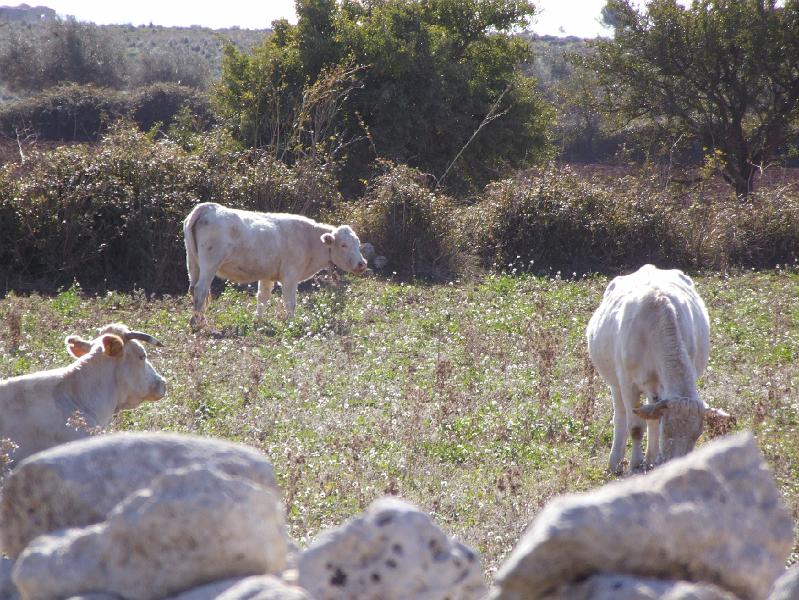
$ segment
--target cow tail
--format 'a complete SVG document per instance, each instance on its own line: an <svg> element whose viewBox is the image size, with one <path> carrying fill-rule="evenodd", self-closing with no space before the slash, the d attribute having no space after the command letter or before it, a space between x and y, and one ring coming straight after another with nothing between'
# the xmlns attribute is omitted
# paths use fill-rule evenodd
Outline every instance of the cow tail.
<svg viewBox="0 0 799 600"><path fill-rule="evenodd" d="M184 236L184 240L187 252L191 254L196 259L198 254L197 245L194 233L194 227L197 221L206 211L209 205L210 204L204 203L196 206L186 218L183 225Z"/></svg>

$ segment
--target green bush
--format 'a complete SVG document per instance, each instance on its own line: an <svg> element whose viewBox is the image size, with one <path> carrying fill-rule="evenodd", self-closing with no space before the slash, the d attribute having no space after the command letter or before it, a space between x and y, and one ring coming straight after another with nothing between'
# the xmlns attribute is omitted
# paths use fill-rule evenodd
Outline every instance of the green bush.
<svg viewBox="0 0 799 600"><path fill-rule="evenodd" d="M129 106L132 111L132 118L142 130L147 131L159 123L166 127L175 122L176 116L182 109L187 109L202 129L207 130L214 121L207 96L194 88L172 83L155 83L129 95Z"/></svg>
<svg viewBox="0 0 799 600"><path fill-rule="evenodd" d="M613 189L577 177L566 167L557 167L538 174L523 176L494 183L487 187L482 199L464 212L464 242L476 248L486 264L502 268L565 273L610 272L651 262L663 265L690 265L692 261L686 250L678 217L679 209L666 198L654 194L634 180L619 182Z"/></svg>
<svg viewBox="0 0 799 600"><path fill-rule="evenodd" d="M214 201L247 209L301 211L313 217L332 210L339 198L325 172L292 170L261 152L237 152L223 134L205 134L199 144L202 150L192 154L167 138L157 141L128 125L118 125L98 144L64 146L49 152L33 152L23 167L0 170L0 285L6 288L56 289L77 280L84 289L129 289L137 286L149 292L183 292L187 283L181 221L198 201Z"/></svg>
<svg viewBox="0 0 799 600"><path fill-rule="evenodd" d="M96 140L100 132L106 128L110 119L117 119L125 114L128 108L124 93L88 85L69 84L50 89L34 96L3 105L0 109L0 134L14 138L18 133L32 135L41 140L76 141Z"/></svg>
<svg viewBox="0 0 799 600"><path fill-rule="evenodd" d="M771 268L778 264L795 264L799 258L799 195L790 196L783 192L766 192L751 195L749 202L732 201L726 211L720 210L721 215L729 217L725 221L723 230L726 234L724 240L724 260L730 264L756 268Z"/></svg>
<svg viewBox="0 0 799 600"><path fill-rule="evenodd" d="M174 84L155 84L135 92L124 92L87 85L68 84L49 89L35 96L2 105L0 109L0 134L13 138L20 134L31 135L40 140L73 141L96 141L117 120L124 117L132 117L142 130L150 130L157 122L166 127L173 123L182 108L187 107L201 124L207 129L213 121L210 105L205 95L191 88Z"/></svg>
<svg viewBox="0 0 799 600"><path fill-rule="evenodd" d="M362 242L370 242L375 246L377 253L386 256L388 268L398 274L434 278L444 278L463 269L465 256L458 251L455 234L458 225L455 216L455 207L451 198L435 193L429 189L425 176L414 169L403 165L390 165L385 173L379 176L370 184L362 201L355 207L345 209L344 218L353 225Z"/></svg>

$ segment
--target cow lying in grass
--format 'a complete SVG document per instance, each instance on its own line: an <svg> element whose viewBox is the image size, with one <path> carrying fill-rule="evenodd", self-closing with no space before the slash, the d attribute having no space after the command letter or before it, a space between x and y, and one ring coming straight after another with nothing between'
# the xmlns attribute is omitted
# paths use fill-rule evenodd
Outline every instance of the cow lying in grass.
<svg viewBox="0 0 799 600"><path fill-rule="evenodd" d="M616 277L607 287L601 303L589 321L587 332L589 354L596 369L610 387L614 405L614 432L609 467L613 472L619 472L626 448L628 433L632 438L631 471L644 466L642 443L645 420L647 425L646 465L653 465L690 452L703 431L703 417L712 414L729 417L725 412L708 407L699 397L695 381L706 369L709 353L709 321L707 311L690 278L677 269L663 270L646 264L633 274ZM640 404L641 393L647 397L648 404Z"/></svg>
<svg viewBox="0 0 799 600"><path fill-rule="evenodd" d="M215 203L203 203L196 206L184 221L184 239L187 256L187 265L194 308L191 320L192 326L202 326L205 321L205 310L212 280L216 276L238 283L258 282L257 307L256 316L261 316L270 297L275 281L281 284L285 309L289 318L295 315L297 284L308 279L325 267L334 265L346 271L361 274L367 269L367 263L361 254L359 238L347 224L337 227L317 222L299 215L255 212L228 208Z"/></svg>
<svg viewBox="0 0 799 600"><path fill-rule="evenodd" d="M36 452L89 435L87 429L109 425L114 415L121 411L135 408L144 402L158 400L165 395L165 382L147 359L145 350L138 340L161 345L155 338L142 332L132 331L119 323L102 328L98 337L91 342L76 336L66 337L67 350L76 360L69 366L16 377L0 381L0 439L9 439L16 447L9 456L12 464ZM68 421L77 416L84 427L76 427Z"/></svg>

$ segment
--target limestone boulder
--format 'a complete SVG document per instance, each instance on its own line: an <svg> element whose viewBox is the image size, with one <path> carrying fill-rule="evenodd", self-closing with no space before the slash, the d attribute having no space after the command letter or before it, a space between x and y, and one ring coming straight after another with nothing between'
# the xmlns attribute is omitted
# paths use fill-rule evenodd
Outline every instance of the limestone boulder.
<svg viewBox="0 0 799 600"><path fill-rule="evenodd" d="M65 529L35 538L20 555L13 569L12 577L23 598L39 600L54 600L101 590L129 600L158 600L213 581L234 577L281 572L285 565L287 543L282 506L271 488L209 468L194 467L167 472L154 478L150 485L133 493L110 512L106 521L91 526Z"/></svg>
<svg viewBox="0 0 799 600"><path fill-rule="evenodd" d="M768 597L768 600L799 600L799 566L795 565L783 573L776 582L772 591Z"/></svg>
<svg viewBox="0 0 799 600"><path fill-rule="evenodd" d="M601 574L592 576L580 582L565 584L555 591L542 597L543 600L738 600L737 596L711 584L664 580L612 574Z"/></svg>
<svg viewBox="0 0 799 600"><path fill-rule="evenodd" d="M360 600L468 600L482 598L486 592L478 554L447 536L426 514L407 502L394 498L384 498L373 503L366 512L337 528L324 533L298 557L298 582L315 600L332 600L356 598Z"/></svg>
<svg viewBox="0 0 799 600"><path fill-rule="evenodd" d="M623 573L637 576L712 583L746 600L765 598L781 571L793 542L794 525L752 436L746 433L711 442L683 458L671 461L644 475L634 476L587 493L563 496L550 502L537 516L496 576L498 588L492 597L507 600L540 598L565 583L577 581L596 573Z"/></svg>
<svg viewBox="0 0 799 600"><path fill-rule="evenodd" d="M19 596L15 586L11 578L12 569L14 565L14 561L4 557L0 556L0 599L5 600L18 600Z"/></svg>
<svg viewBox="0 0 799 600"><path fill-rule="evenodd" d="M172 597L168 600L314 600L301 588L288 584L277 577L268 575L225 580L206 585Z"/></svg>
<svg viewBox="0 0 799 600"><path fill-rule="evenodd" d="M198 465L208 465L220 471L278 492L272 466L262 454L252 448L239 444L195 436L159 433L121 433L94 437L58 446L23 460L6 479L0 506L0 542L5 553L15 559L35 536L70 527L80 527L102 522L119 503L133 492L148 486L154 478L168 471Z"/></svg>

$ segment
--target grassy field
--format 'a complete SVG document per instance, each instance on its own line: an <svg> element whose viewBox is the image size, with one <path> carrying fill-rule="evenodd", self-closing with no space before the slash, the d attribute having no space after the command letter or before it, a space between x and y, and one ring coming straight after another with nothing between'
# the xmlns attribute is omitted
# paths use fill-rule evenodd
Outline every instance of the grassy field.
<svg viewBox="0 0 799 600"><path fill-rule="evenodd" d="M273 298L269 319L255 323L253 291L229 287L210 306L211 331L195 335L188 329L189 297L146 298L142 293L88 297L74 287L53 297L10 295L0 301L0 378L68 364L62 340L70 332L92 337L99 325L119 321L154 334L165 342L165 348L150 350L151 360L168 381L167 398L118 417L112 430L166 430L222 437L260 448L274 464L282 486L291 534L302 545L326 527L337 525L383 494L397 494L423 507L445 529L481 552L489 580L535 513L555 494L591 489L614 478L605 471L612 433L609 391L590 366L584 342L584 328L608 281L600 277L570 281L529 276L493 275L479 280L434 286L377 279L323 279L301 294L296 319L287 325L279 298ZM799 517L799 271L788 270L694 277L712 318L711 363L700 385L704 400L736 416L732 429L753 430L795 518ZM718 426L707 429L700 442L724 433ZM790 562L799 561L796 544Z"/></svg>

